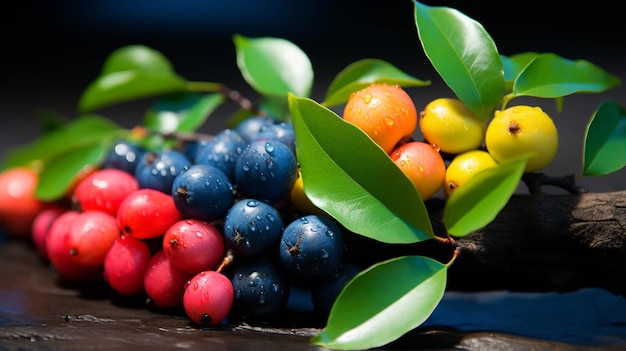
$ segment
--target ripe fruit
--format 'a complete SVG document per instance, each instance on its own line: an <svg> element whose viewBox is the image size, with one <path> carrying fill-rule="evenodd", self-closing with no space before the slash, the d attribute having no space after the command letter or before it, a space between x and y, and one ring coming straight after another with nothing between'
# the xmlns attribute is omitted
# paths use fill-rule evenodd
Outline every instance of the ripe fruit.
<svg viewBox="0 0 626 351"><path fill-rule="evenodd" d="M558 135L556 127L550 116L539 107L535 107L524 105L510 107L502 111L496 111L494 117L487 127L485 141L488 152L500 163L516 158L527 153L533 153L526 165L525 172L536 172L546 167L555 157L558 147Z"/></svg>
<svg viewBox="0 0 626 351"><path fill-rule="evenodd" d="M473 176L480 171L488 168L497 166L497 161L488 152L481 150L473 150L458 155L450 162L446 170L443 186L444 192L447 198L456 189L460 187L468 181Z"/></svg>
<svg viewBox="0 0 626 351"><path fill-rule="evenodd" d="M243 196L261 199L272 202L276 202L288 196L297 178L298 167L296 157L288 146L281 142L267 139L269 140L256 140L250 143L237 160L235 171L235 181L238 190Z"/></svg>
<svg viewBox="0 0 626 351"><path fill-rule="evenodd" d="M188 317L197 324L203 326L212 326L221 323L228 315L233 303L234 297L234 292L233 287L229 279L221 273L214 271L204 271L197 274L191 278L185 287L183 298L183 306Z"/></svg>
<svg viewBox="0 0 626 351"><path fill-rule="evenodd" d="M419 126L423 135L429 143L437 146L442 152L454 154L458 154L467 151L477 149L481 146L484 139L484 123L476 117L474 113L470 111L462 101L458 99L448 98L438 98L427 104L425 108L420 114Z"/></svg>
<svg viewBox="0 0 626 351"><path fill-rule="evenodd" d="M204 164L195 164L182 170L180 174L175 178L172 186L171 195L176 207L183 217L202 221L211 222L222 218L234 201L233 186L230 180L224 172L217 167Z"/></svg>
<svg viewBox="0 0 626 351"><path fill-rule="evenodd" d="M197 220L185 219L175 223L168 229L163 237L162 243L163 251L173 265L191 274L196 274L202 271L212 269L216 264L220 262L225 253L225 249L224 240L222 234L216 227L209 223Z"/></svg>
<svg viewBox="0 0 626 351"><path fill-rule="evenodd" d="M120 204L127 195L139 188L138 183L134 176L120 169L101 169L92 173L78 183L74 190L73 197L73 201L78 204L80 209L84 211L95 210L102 211L114 216L116 215Z"/></svg>
<svg viewBox="0 0 626 351"><path fill-rule="evenodd" d="M138 189L127 196L122 202L119 207L117 215L117 223L124 233L142 239L154 238L163 235L168 228L183 217L176 207L172 196L157 190L151 189Z"/></svg>
<svg viewBox="0 0 626 351"><path fill-rule="evenodd" d="M105 212L92 210L82 212L74 218L70 226L68 236L68 244L71 257L76 261L84 265L91 266L102 266L107 252L115 240L120 237L121 233L117 225L116 218L112 215Z"/></svg>
<svg viewBox="0 0 626 351"><path fill-rule="evenodd" d="M294 220L288 224L281 235L279 250L279 258L281 266L293 278L302 283L312 284L333 274L340 264L343 258L344 244L342 233L338 225L331 219L323 216L307 215Z"/></svg>
<svg viewBox="0 0 626 351"><path fill-rule="evenodd" d="M226 244L235 254L247 256L256 255L266 252L275 245L283 230L283 221L280 212L273 206L267 203L248 198L236 202L228 211L224 219L224 227L223 231Z"/></svg>
<svg viewBox="0 0 626 351"><path fill-rule="evenodd" d="M234 172L237 159L247 145L246 141L234 129L225 129L220 132L211 140L204 142L198 143L196 153L193 159L196 164L202 164L216 167L225 173L228 178L232 180L234 176Z"/></svg>
<svg viewBox="0 0 626 351"><path fill-rule="evenodd" d="M311 292L312 302L317 313L322 316L326 317L329 313L336 299L347 283L357 275L362 269L360 265L350 262L345 262L340 265L334 275L313 288Z"/></svg>
<svg viewBox="0 0 626 351"><path fill-rule="evenodd" d="M47 243L46 236L55 220L63 213L68 210L61 206L52 206L41 211L35 218L32 225L31 234L31 238L34 246L43 261L49 261L47 250Z"/></svg>
<svg viewBox="0 0 626 351"><path fill-rule="evenodd" d="M260 116L252 116L243 120L236 125L235 130L244 139L247 144L257 139L258 135L264 128L273 124L274 123L274 119L268 117Z"/></svg>
<svg viewBox="0 0 626 351"><path fill-rule="evenodd" d="M446 171L445 163L441 155L434 146L423 142L416 141L406 143L400 146L393 151L390 156L393 161L412 182L416 187L423 201L425 201L433 196L441 187Z"/></svg>
<svg viewBox="0 0 626 351"><path fill-rule="evenodd" d="M411 137L417 127L417 110L410 96L400 86L374 83L365 88L352 93L345 106L343 113L343 119L357 126L373 139L386 153L390 153L401 139Z"/></svg>
<svg viewBox="0 0 626 351"><path fill-rule="evenodd" d="M107 156L103 164L103 168L120 169L134 176L137 165L145 150L139 146L128 140L121 139L116 141Z"/></svg>
<svg viewBox="0 0 626 351"><path fill-rule="evenodd" d="M186 284L193 275L173 265L162 250L158 250L151 258L144 273L144 289L150 300L151 305L157 308L168 310L183 307L183 297Z"/></svg>
<svg viewBox="0 0 626 351"><path fill-rule="evenodd" d="M173 150L163 150L159 151L145 152L136 167L135 176L139 184L139 188L146 188L158 190L167 194L171 194L172 184L176 176L186 167L190 166L192 163L181 151Z"/></svg>
<svg viewBox="0 0 626 351"><path fill-rule="evenodd" d="M39 176L33 169L25 167L17 167L2 171L0 174L0 225L5 229L8 236L13 237L26 238L30 237L30 229L35 218L47 205L35 197L35 191L39 180Z"/></svg>
<svg viewBox="0 0 626 351"><path fill-rule="evenodd" d="M289 147L295 155L295 131L291 123L283 122L276 122L263 127L261 129L256 139L272 139L277 140L283 143Z"/></svg>
<svg viewBox="0 0 626 351"><path fill-rule="evenodd" d="M103 275L105 280L116 293L121 296L135 296L144 293L144 277L146 268L151 258L151 253L148 245L146 242L127 235L122 235L114 241L107 253L104 262L104 270Z"/></svg>

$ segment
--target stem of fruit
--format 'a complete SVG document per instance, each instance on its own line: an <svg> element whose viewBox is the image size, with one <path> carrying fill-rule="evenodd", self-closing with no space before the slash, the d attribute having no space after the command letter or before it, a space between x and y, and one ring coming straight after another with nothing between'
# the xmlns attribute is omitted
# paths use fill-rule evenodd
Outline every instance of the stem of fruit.
<svg viewBox="0 0 626 351"><path fill-rule="evenodd" d="M250 111L255 114L260 116L264 116L265 112L259 109L252 101L245 97L237 91L231 89L225 85L221 83L209 82L198 82L192 81L187 83L187 89L194 92L216 92L221 94L235 103L244 109Z"/></svg>
<svg viewBox="0 0 626 351"><path fill-rule="evenodd" d="M234 254L233 254L232 250L228 250L225 255L220 264L216 269L215 271L219 273L220 273L233 262L234 258Z"/></svg>

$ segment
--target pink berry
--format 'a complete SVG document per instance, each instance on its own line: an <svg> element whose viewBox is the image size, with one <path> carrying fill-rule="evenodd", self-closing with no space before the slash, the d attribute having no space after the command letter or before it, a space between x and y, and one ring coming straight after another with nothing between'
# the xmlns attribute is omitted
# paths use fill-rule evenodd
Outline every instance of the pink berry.
<svg viewBox="0 0 626 351"><path fill-rule="evenodd" d="M161 249L152 256L144 273L144 288L153 306L160 309L174 309L183 307L183 296L186 284L193 275L175 267Z"/></svg>
<svg viewBox="0 0 626 351"><path fill-rule="evenodd" d="M121 203L127 195L139 188L138 182L133 175L119 169L100 169L89 175L78 183L74 190L73 199L83 211L92 210L97 210L105 212L115 216Z"/></svg>
<svg viewBox="0 0 626 351"><path fill-rule="evenodd" d="M78 263L89 266L102 266L106 255L109 249L115 240L120 237L121 233L117 225L116 219L113 215L100 211L91 210L82 212L74 218L69 228L68 239L68 244L71 257Z"/></svg>
<svg viewBox="0 0 626 351"><path fill-rule="evenodd" d="M209 270L220 262L225 253L225 246L222 233L216 227L209 223L202 221L189 219L185 219L178 222L171 226L166 232L163 238L163 250L165 254L175 266L191 274L196 274L205 270Z"/></svg>
<svg viewBox="0 0 626 351"><path fill-rule="evenodd" d="M127 196L122 202L119 207L117 215L118 226L127 234L140 239L145 239L154 238L163 235L170 226L182 219L182 216L176 207L171 196L160 191L147 188L136 190Z"/></svg>
<svg viewBox="0 0 626 351"><path fill-rule="evenodd" d="M34 247L42 260L48 262L49 260L46 241L46 236L51 227L54 220L67 210L66 208L59 206L54 206L43 210L37 215L33 221L31 231L31 237Z"/></svg>
<svg viewBox="0 0 626 351"><path fill-rule="evenodd" d="M189 318L194 322L203 326L211 326L221 323L228 315L232 306L234 298L234 290L232 284L228 278L221 273L214 271L204 271L197 274L191 278L186 286L183 299L183 303L185 311Z"/></svg>
<svg viewBox="0 0 626 351"><path fill-rule="evenodd" d="M73 258L70 254L69 238L70 228L73 222L80 214L80 212L71 210L63 213L53 222L46 236L47 253L53 268L58 272L61 277L73 282L84 283L98 282L102 281L103 266L88 266L80 263Z"/></svg>
<svg viewBox="0 0 626 351"><path fill-rule="evenodd" d="M146 242L127 235L122 235L114 241L107 253L104 262L104 279L117 294L123 296L135 296L144 293L144 277L146 268L151 258L150 248Z"/></svg>

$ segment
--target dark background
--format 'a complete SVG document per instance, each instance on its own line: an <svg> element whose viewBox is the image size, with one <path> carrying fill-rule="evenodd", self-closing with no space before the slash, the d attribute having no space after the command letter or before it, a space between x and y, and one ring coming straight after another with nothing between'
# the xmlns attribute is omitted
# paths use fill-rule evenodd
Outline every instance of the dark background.
<svg viewBox="0 0 626 351"><path fill-rule="evenodd" d="M423 53L416 33L412 0L394 0L367 2L350 0L332 1L307 1L273 0L262 1L220 0L123 0L93 1L47 0L4 3L4 20L2 24L4 70L0 79L0 114L2 126L0 133L0 153L12 146L30 141L38 135L37 120L42 111L50 110L74 119L76 103L83 90L97 75L106 56L119 47L131 44L145 44L160 51L169 58L178 73L190 80L221 82L252 98L256 97L242 78L236 65L232 34L283 37L300 46L311 59L316 74L312 99L321 100L333 76L351 62L368 56L387 60L413 76L434 81L431 87L410 89L418 110L435 97L454 96L441 81ZM589 60L625 81L626 77L626 40L624 34L624 17L618 4L611 6L609 1L596 1L574 6L572 2L518 1L492 3L473 1L423 1L428 5L453 7L480 22L491 35L502 54L509 55L526 51L553 52L567 58ZM626 106L625 88L621 86L602 94L579 94L565 98L563 111L557 113L553 100L532 99L528 102L541 106L554 118L560 133L560 149L556 160L545 172L555 175L577 174L581 171L583 128L598 104L605 99L613 99ZM130 128L140 121L148 102L143 101L105 109L99 112ZM594 191L608 191L626 188L626 174L623 170L609 176L581 179L579 183ZM224 126L215 121L207 130L214 131ZM230 113L226 106L220 115L225 116Z"/></svg>

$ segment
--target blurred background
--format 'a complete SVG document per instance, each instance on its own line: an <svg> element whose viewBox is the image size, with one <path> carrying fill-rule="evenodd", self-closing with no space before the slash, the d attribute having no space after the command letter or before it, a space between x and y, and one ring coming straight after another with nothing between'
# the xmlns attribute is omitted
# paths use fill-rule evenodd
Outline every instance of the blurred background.
<svg viewBox="0 0 626 351"><path fill-rule="evenodd" d="M232 34L251 36L273 36L288 39L300 47L311 59L316 74L312 98L321 101L332 78L348 64L366 57L385 59L415 77L433 82L432 86L408 89L419 110L436 97L453 97L453 93L444 85L423 53L416 31L412 0L391 0L375 3L351 0L330 1L252 0L116 0L100 1L44 0L39 2L14 1L4 5L7 21L2 22L4 71L0 79L0 151L33 140L39 133L37 121L43 111L52 111L71 118L76 117L76 105L83 90L98 74L106 56L119 47L131 44L144 44L160 51L169 58L178 73L189 80L221 82L253 99L257 96L245 83L236 65ZM502 54L509 55L528 51L556 53L567 58L588 60L620 78L623 86L600 94L579 94L565 98L563 111L557 113L554 101L538 99L514 99L514 103L526 102L540 106L553 117L560 133L560 149L554 162L545 172L551 175L580 174L582 165L582 149L585 125L601 101L611 98L626 107L626 40L620 8L606 1L595 1L579 7L564 1L551 2L548 10L540 1L498 3L497 8L485 2L453 1L422 1L427 5L453 7L481 23L491 35ZM141 101L105 109L98 112L128 128L140 123L149 101ZM581 178L578 183L595 192L626 189L626 170L598 178ZM217 118L203 129L212 132L224 127ZM216 112L225 118L231 113L226 106ZM558 189L545 189L549 192L563 192Z"/></svg>

